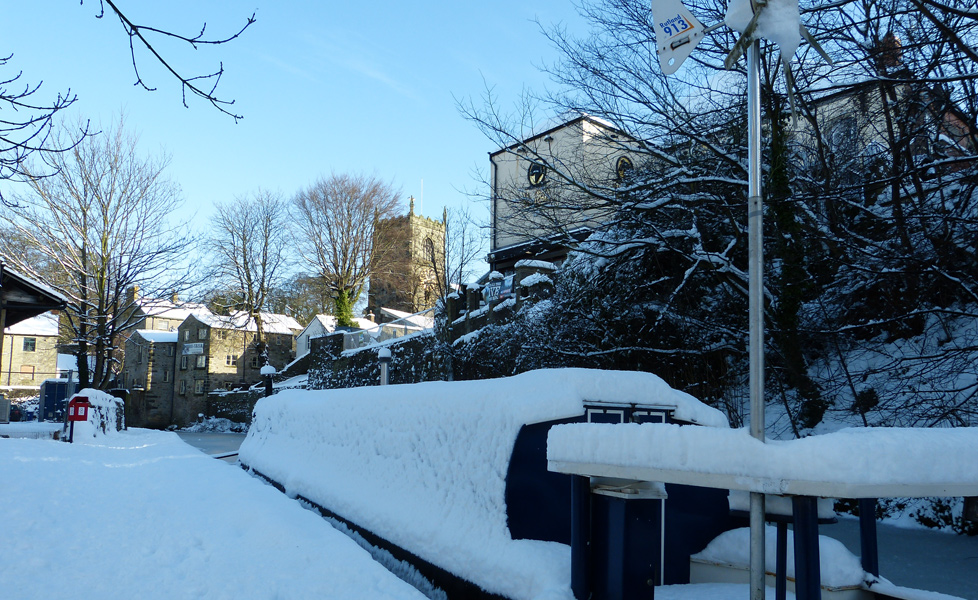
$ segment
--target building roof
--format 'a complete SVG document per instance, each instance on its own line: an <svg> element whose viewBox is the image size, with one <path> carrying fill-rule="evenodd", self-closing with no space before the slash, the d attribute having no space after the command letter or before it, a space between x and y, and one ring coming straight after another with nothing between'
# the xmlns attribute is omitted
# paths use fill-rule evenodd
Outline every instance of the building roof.
<svg viewBox="0 0 978 600"><path fill-rule="evenodd" d="M174 331L165 331L140 329L135 332L147 341L153 343L176 343L178 340L178 332Z"/></svg>
<svg viewBox="0 0 978 600"><path fill-rule="evenodd" d="M335 331L337 324L336 316L324 314L317 314L307 328L317 322L325 329L323 330L330 332Z"/></svg>
<svg viewBox="0 0 978 600"><path fill-rule="evenodd" d="M511 152L521 147L538 138L543 138L557 131L571 126L584 121L590 122L619 135L629 135L607 120L584 113L581 113L576 116L568 119L562 120L557 124L547 128L543 131L533 134L521 141L499 149L489 153L490 157L506 152Z"/></svg>
<svg viewBox="0 0 978 600"><path fill-rule="evenodd" d="M8 327L4 330L4 334L9 335L34 336L57 336L59 333L59 319L58 315L52 312L47 312L24 320Z"/></svg>
<svg viewBox="0 0 978 600"><path fill-rule="evenodd" d="M227 316L212 314L208 310L208 314L194 314L195 318L201 322L213 328L246 331L257 331L257 325L254 319L244 311L236 311ZM260 313L264 332L272 334L294 334L304 329L292 316L272 313Z"/></svg>
<svg viewBox="0 0 978 600"><path fill-rule="evenodd" d="M203 304L184 302L175 302L167 300L150 298L137 298L136 303L139 308L145 315L160 318L172 319L182 321L191 315L196 315L211 314L211 311Z"/></svg>
<svg viewBox="0 0 978 600"><path fill-rule="evenodd" d="M5 324L12 325L50 310L65 308L69 303L69 299L54 289L9 267L0 254L0 302L6 310Z"/></svg>

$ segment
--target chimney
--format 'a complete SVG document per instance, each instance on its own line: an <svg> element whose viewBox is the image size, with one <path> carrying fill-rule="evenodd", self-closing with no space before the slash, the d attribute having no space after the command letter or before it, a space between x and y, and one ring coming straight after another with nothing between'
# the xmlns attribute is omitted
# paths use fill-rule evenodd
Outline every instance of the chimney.
<svg viewBox="0 0 978 600"><path fill-rule="evenodd" d="M178 293L174 292L172 295L171 300L173 304L179 304Z"/></svg>
<svg viewBox="0 0 978 600"><path fill-rule="evenodd" d="M134 304L139 298L139 286L135 284L127 288L127 292L126 299L128 304Z"/></svg>

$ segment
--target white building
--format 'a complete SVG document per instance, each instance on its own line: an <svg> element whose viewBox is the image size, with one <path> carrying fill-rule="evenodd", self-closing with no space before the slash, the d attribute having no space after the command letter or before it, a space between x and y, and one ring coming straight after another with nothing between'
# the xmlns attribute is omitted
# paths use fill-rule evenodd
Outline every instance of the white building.
<svg viewBox="0 0 978 600"><path fill-rule="evenodd" d="M492 191L490 252L489 261L491 269L503 273L512 272L518 260L537 259L559 264L567 254L565 242L570 239L581 239L591 228L610 218L609 205L585 190L606 190L610 194L635 165L636 155L631 147L633 139L606 121L587 115L582 115L490 154Z"/></svg>

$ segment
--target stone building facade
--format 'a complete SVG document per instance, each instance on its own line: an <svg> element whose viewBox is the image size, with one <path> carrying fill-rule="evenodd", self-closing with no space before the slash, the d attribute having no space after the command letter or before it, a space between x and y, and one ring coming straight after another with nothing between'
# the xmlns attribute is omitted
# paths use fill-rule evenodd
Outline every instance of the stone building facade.
<svg viewBox="0 0 978 600"><path fill-rule="evenodd" d="M257 346L257 327L254 319L240 313L229 316L205 315L190 315L177 329L172 422L182 426L191 423L200 415L206 412L207 392L219 389L231 390L248 387L261 381L260 369L265 363L265 358L259 354ZM295 338L302 328L292 317L263 313L262 318L268 363L280 370L296 357Z"/></svg>
<svg viewBox="0 0 978 600"><path fill-rule="evenodd" d="M12 325L4 330L2 349L0 357L0 391L10 396L17 396L25 394L36 395L43 380L58 377L57 360L58 328L58 316L56 312L48 312Z"/></svg>
<svg viewBox="0 0 978 600"><path fill-rule="evenodd" d="M379 221L375 229L373 245L386 259L371 273L368 297L368 309L379 321L382 308L389 308L407 313L416 313L433 307L445 289L446 271L445 247L447 215L443 214L441 221L415 214L412 197L408 215Z"/></svg>
<svg viewBox="0 0 978 600"><path fill-rule="evenodd" d="M138 330L126 340L125 352L126 360L122 378L122 385L129 390L127 422L134 426L163 428L172 422L174 402L174 383L176 359L177 331Z"/></svg>

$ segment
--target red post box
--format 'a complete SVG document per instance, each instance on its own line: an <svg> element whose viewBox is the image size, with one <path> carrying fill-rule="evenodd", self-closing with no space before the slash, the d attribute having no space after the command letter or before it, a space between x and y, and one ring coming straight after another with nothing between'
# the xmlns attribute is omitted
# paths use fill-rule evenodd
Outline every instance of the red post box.
<svg viewBox="0 0 978 600"><path fill-rule="evenodd" d="M90 404L87 397L77 396L68 401L68 420L72 422L77 421L87 421Z"/></svg>

